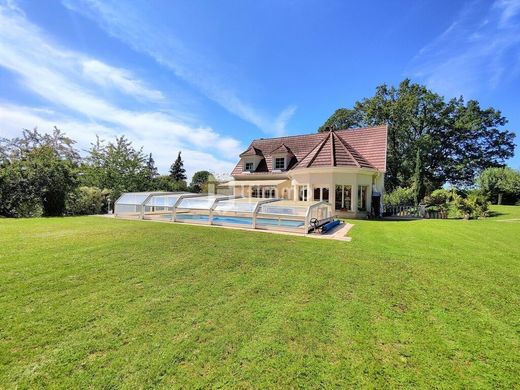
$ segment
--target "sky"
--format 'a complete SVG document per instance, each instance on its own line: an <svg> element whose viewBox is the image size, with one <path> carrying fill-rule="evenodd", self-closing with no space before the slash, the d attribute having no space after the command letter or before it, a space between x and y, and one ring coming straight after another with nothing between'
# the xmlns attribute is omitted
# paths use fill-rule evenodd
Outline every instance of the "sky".
<svg viewBox="0 0 520 390"><path fill-rule="evenodd" d="M23 128L37 128L44 133L57 126L78 142L78 148L85 152L97 136L107 141L123 134L146 153L152 153L160 172L165 174L180 150L189 175L204 169L222 175L230 172L252 139L314 132L339 107L352 107L356 101L372 95L379 84L397 85L404 77L423 84L447 98L462 96L466 99L477 99L482 106L500 109L509 122L506 128L517 133L516 144L520 145L520 0L470 1L378 1L370 2L313 0L199 1L154 0L150 1L76 0L0 0L0 137L17 137ZM520 149L517 145L515 156L507 164L520 169Z"/></svg>

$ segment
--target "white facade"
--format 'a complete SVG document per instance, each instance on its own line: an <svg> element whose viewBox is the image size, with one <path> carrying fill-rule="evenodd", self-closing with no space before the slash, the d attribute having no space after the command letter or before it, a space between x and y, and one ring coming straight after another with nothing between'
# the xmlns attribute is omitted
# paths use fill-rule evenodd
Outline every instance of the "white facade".
<svg viewBox="0 0 520 390"><path fill-rule="evenodd" d="M266 175L262 177L248 178L244 180L236 180L230 183L234 190L234 195L238 195L250 197L273 197L299 201L316 201L320 200L329 202L335 215L357 218L366 216L368 212L373 212L372 195L379 194L381 203L384 189L384 173L368 168L331 167L327 168L308 168L292 170L281 175Z"/></svg>

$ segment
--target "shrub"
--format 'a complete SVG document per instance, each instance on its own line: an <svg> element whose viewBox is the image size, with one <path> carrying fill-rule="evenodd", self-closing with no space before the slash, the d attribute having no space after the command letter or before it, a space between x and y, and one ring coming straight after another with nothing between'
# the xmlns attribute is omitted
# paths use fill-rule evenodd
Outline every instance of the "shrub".
<svg viewBox="0 0 520 390"><path fill-rule="evenodd" d="M108 207L107 202L107 196L109 195L110 191L106 189L100 189L96 187L80 187L69 194L66 200L66 213L69 215L88 215L105 213Z"/></svg>
<svg viewBox="0 0 520 390"><path fill-rule="evenodd" d="M439 189L432 192L429 196L425 197L424 202L429 210L436 211L445 211L449 209L450 202L453 196L453 192L449 190L443 189Z"/></svg>
<svg viewBox="0 0 520 390"><path fill-rule="evenodd" d="M393 206L397 205L410 204L414 204L415 200L415 193L413 188L402 187L398 187L390 193L384 193L384 203L387 205L391 205Z"/></svg>
<svg viewBox="0 0 520 390"><path fill-rule="evenodd" d="M175 181L168 175L160 175L162 176L155 177L152 181L150 188L150 190L155 191L167 191L171 192L182 191L187 191L188 189L187 183L184 181Z"/></svg>
<svg viewBox="0 0 520 390"><path fill-rule="evenodd" d="M478 192L471 192L470 194L464 195L455 194L453 198L453 205L459 217L463 217L465 219L477 218L479 217L486 216L488 208L488 202L485 196Z"/></svg>

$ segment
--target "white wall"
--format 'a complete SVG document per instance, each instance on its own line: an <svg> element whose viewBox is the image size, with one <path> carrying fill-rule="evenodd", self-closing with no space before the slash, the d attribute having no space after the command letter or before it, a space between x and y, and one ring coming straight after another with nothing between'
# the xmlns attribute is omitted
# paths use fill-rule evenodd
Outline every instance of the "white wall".
<svg viewBox="0 0 520 390"><path fill-rule="evenodd" d="M371 197L373 189L382 193L384 184L384 174L369 170L359 170L343 171L340 169L335 169L331 170L305 170L301 172L291 172L292 181L291 183L295 189L300 185L308 185L309 199L312 199L314 187L329 187L329 201L335 209L335 191L336 185L350 185L352 189L352 194L351 205L352 213L357 213L358 193L358 186L367 186L367 197L365 207L367 211L371 211ZM295 200L298 197L296 193Z"/></svg>

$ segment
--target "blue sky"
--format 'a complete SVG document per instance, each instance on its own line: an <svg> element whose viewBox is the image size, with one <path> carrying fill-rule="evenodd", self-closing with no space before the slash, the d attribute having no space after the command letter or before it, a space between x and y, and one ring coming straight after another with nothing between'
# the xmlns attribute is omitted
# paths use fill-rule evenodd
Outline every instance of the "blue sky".
<svg viewBox="0 0 520 390"><path fill-rule="evenodd" d="M314 132L336 108L352 106L355 101L373 94L376 86L382 83L396 84L407 76L448 97L463 95L499 109L510 121L507 128L520 131L520 0L472 1L402 1L398 2L296 1L158 1L67 0L57 1L0 0L0 137L17 136L22 128L51 129L55 124L77 141L83 150L98 136L106 140L122 133L147 152L152 152L161 172L165 173L180 149L189 174L200 169L209 169L219 174L231 172L239 154L253 138ZM520 169L520 151L517 147L515 158L508 163Z"/></svg>

